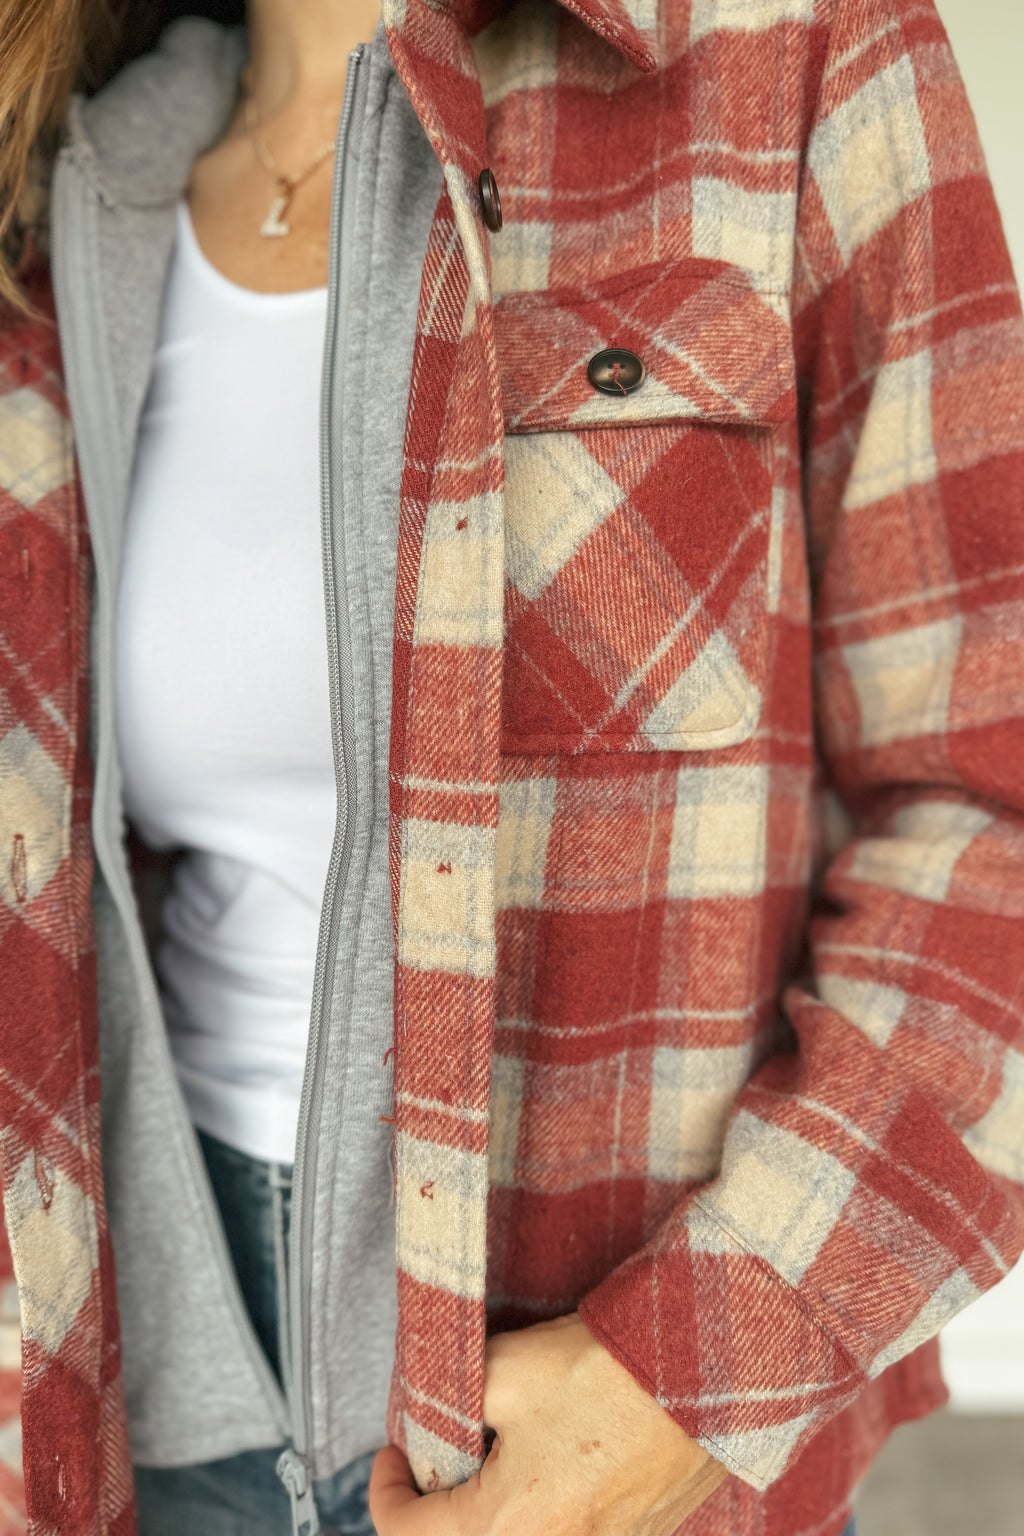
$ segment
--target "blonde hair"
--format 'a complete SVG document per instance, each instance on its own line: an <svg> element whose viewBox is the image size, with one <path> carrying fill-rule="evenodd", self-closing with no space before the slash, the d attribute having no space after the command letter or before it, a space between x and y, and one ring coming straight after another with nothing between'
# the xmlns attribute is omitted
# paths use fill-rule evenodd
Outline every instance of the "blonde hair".
<svg viewBox="0 0 1024 1536"><path fill-rule="evenodd" d="M0 304L12 304L24 312L29 306L18 284L18 268L27 240L45 246L49 172L70 92L77 85L87 90L96 88L128 56L146 45L157 21L156 6L145 0L0 0Z"/></svg>

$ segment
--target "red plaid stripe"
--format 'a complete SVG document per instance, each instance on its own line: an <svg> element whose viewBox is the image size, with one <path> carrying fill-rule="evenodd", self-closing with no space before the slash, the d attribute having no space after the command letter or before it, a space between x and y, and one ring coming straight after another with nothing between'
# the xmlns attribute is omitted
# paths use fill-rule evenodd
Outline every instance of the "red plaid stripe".
<svg viewBox="0 0 1024 1536"><path fill-rule="evenodd" d="M121 1379L112 1256L106 1224L100 1163L98 1042L89 896L91 865L89 822L91 771L86 724L86 643L91 564L71 448L51 294L40 272L28 289L46 319L6 318L0 333L0 604L4 637L0 651L0 965L5 981L0 996L0 1167L5 1221L19 1288L23 1332L21 1409L24 1438L24 1481L29 1533L60 1531L67 1536L132 1536L135 1525Z"/></svg>

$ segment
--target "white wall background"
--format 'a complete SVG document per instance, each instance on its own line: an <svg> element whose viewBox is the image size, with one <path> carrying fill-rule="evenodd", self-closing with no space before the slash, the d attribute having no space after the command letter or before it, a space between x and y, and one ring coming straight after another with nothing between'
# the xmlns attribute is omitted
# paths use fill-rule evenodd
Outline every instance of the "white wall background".
<svg viewBox="0 0 1024 1536"><path fill-rule="evenodd" d="M1002 212L1019 280L1024 285L1024 43L1024 0L936 0L967 86Z"/></svg>
<svg viewBox="0 0 1024 1536"><path fill-rule="evenodd" d="M1020 283L1024 284L1024 0L936 0L948 31L972 101ZM956 1319L943 1336L943 1365L953 1396L953 1407L966 1412L1024 1411L1024 1268L1022 1264L1009 1278Z"/></svg>

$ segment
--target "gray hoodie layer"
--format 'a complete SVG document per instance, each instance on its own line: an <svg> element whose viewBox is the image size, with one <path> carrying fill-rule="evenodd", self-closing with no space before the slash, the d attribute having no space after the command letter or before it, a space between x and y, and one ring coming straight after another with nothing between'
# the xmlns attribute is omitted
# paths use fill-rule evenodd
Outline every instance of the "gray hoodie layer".
<svg viewBox="0 0 1024 1536"><path fill-rule="evenodd" d="M157 48L90 101L75 100L54 186L54 276L69 395L97 570L92 651L97 871L95 893L101 1021L103 1148L117 1271L131 1442L140 1465L182 1465L291 1441L299 1458L297 1476L324 1476L385 1439L384 1417L396 1318L389 1126L393 955L387 865L388 754L392 629L401 453L420 282L430 221L442 184L442 172L393 66L384 31L351 55L335 165L329 304L322 389L321 466L325 599L338 796L337 828L323 908L295 1172L284 1395L248 1323L203 1165L170 1059L160 1004L128 872L111 694L113 619L137 425L152 365L178 202L197 156L219 137L232 106L246 46L244 33L190 18L170 28Z"/></svg>

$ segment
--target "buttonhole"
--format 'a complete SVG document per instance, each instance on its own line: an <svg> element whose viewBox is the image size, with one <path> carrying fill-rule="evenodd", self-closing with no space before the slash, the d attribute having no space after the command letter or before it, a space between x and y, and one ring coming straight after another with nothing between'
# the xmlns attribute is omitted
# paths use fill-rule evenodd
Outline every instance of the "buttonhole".
<svg viewBox="0 0 1024 1536"><path fill-rule="evenodd" d="M28 900L27 860L26 843L24 834L14 834L11 864L11 877L16 901L21 904Z"/></svg>
<svg viewBox="0 0 1024 1536"><path fill-rule="evenodd" d="M44 1210L49 1210L52 1205L55 1191L56 1177L54 1165L37 1150L34 1155L34 1174Z"/></svg>

